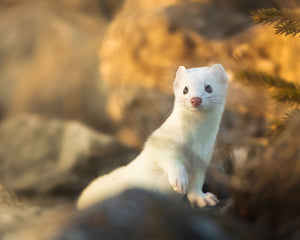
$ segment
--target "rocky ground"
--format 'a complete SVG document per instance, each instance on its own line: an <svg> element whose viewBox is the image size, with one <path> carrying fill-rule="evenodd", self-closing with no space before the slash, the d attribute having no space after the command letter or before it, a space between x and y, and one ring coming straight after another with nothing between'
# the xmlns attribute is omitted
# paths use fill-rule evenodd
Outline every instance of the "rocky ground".
<svg viewBox="0 0 300 240"><path fill-rule="evenodd" d="M4 240L25 239L73 240L96 239L299 239L299 178L300 174L299 157L299 115L291 120L285 130L273 139L270 130L275 122L291 107L273 102L263 88L246 86L235 80L235 71L243 69L251 69L277 75L299 84L300 75L299 56L300 48L299 39L275 35L271 26L253 26L249 17L250 10L262 7L281 6L278 1L197 0L193 1L169 0L165 1L107 0L2 0L0 6L0 238ZM189 67L207 65L216 62L223 64L230 78L228 98L212 163L207 174L205 189L216 193L222 200L222 204L216 208L192 209L186 201L176 202L166 196L138 189L133 189L84 211L76 212L74 204L81 190L93 179L131 161L141 148L146 137L160 125L172 107L172 82L178 65ZM290 8L296 5L283 5Z"/></svg>

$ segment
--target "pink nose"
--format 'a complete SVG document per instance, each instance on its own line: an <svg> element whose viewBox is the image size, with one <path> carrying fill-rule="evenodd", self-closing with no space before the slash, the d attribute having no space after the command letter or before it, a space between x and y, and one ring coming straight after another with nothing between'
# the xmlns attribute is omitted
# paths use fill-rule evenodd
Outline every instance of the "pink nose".
<svg viewBox="0 0 300 240"><path fill-rule="evenodd" d="M190 101L193 106L196 107L200 105L201 105L202 101L202 99L203 98L195 97L190 100Z"/></svg>

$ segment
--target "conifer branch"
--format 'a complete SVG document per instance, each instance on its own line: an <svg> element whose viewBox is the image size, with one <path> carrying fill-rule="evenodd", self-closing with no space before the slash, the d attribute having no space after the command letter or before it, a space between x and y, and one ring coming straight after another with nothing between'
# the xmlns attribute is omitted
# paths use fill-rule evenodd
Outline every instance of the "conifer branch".
<svg viewBox="0 0 300 240"><path fill-rule="evenodd" d="M283 119L287 121L289 121L294 115L295 117L295 115L300 113L300 108L296 107L296 108L290 111L286 112L284 117Z"/></svg>
<svg viewBox="0 0 300 240"><path fill-rule="evenodd" d="M295 105L300 105L300 88L295 84L291 82L289 82L282 78L276 76L269 75L264 73L251 70L244 70L242 71L238 71L235 75L236 79L244 83L246 83L257 86L263 86L267 87L271 89L271 96L276 100L280 102L283 102Z"/></svg>
<svg viewBox="0 0 300 240"><path fill-rule="evenodd" d="M236 72L235 76L238 80L242 82L247 83L258 85L264 85L268 87L284 88L287 89L296 90L297 86L293 83L285 80L284 79L277 76L276 77L271 75L256 71L252 70L244 70Z"/></svg>
<svg viewBox="0 0 300 240"><path fill-rule="evenodd" d="M257 24L259 23L266 24L273 24L275 29L275 33L278 34L285 34L285 36L289 35L296 36L299 32L300 34L300 19L290 10L283 8L284 9L268 8L266 9L260 9L250 12L251 13L253 22Z"/></svg>
<svg viewBox="0 0 300 240"><path fill-rule="evenodd" d="M277 89L272 93L272 97L276 100L280 102L285 102L287 103L299 105L300 103L300 89L293 89L295 90L289 89Z"/></svg>

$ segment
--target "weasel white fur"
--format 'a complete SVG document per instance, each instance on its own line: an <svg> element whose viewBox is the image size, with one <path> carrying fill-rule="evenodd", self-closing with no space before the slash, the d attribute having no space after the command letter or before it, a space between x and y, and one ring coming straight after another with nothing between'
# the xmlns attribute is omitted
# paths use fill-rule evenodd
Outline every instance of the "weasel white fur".
<svg viewBox="0 0 300 240"><path fill-rule="evenodd" d="M203 67L187 69L181 65L178 69L174 83L175 101L173 111L164 123L150 136L145 144L143 151L127 166L118 168L109 174L99 177L86 187L80 196L77 205L79 209L85 208L100 201L117 194L131 187L139 187L171 194L176 192L182 194L187 193L189 201L194 205L202 207L207 205L212 206L218 203L217 198L211 193L203 193L202 189L207 165L210 161L212 156L215 141L224 108L228 83L227 75L221 64L216 64L211 67Z"/></svg>

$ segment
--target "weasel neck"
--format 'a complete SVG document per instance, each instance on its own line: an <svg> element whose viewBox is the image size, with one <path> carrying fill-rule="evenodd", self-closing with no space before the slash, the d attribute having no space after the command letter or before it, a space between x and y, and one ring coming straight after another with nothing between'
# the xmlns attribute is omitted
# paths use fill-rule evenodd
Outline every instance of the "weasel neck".
<svg viewBox="0 0 300 240"><path fill-rule="evenodd" d="M192 110L186 108L183 104L179 105L175 103L173 111L167 120L165 125L172 128L170 130L176 132L181 135L180 138L184 140L188 140L190 138L194 138L190 140L194 140L198 141L198 137L205 141L214 141L219 128L220 123L222 115L224 109L224 105L219 105L207 110L192 111Z"/></svg>

